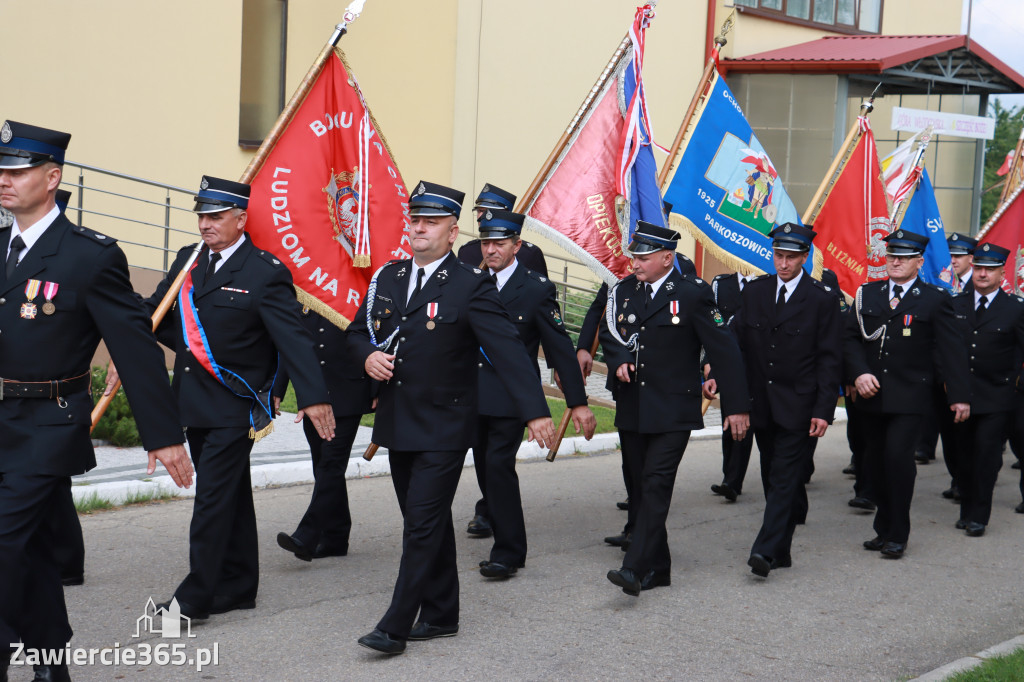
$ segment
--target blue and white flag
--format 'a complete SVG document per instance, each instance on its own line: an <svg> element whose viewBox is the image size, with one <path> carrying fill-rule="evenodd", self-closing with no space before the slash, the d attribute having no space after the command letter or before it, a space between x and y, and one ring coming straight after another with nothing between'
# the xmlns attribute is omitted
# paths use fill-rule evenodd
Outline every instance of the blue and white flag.
<svg viewBox="0 0 1024 682"><path fill-rule="evenodd" d="M672 172L663 185L665 201L673 205L669 226L688 231L713 256L728 266L749 273L774 273L772 240L767 236L774 226L786 223L802 224L800 215L786 192L778 173L723 78L715 70L709 85L710 93L694 114L692 130L671 161ZM816 262L820 274L821 254L813 248L804 269L813 274Z"/></svg>
<svg viewBox="0 0 1024 682"><path fill-rule="evenodd" d="M936 201L933 188L926 169L922 169L920 181L902 220L899 227L929 237L929 243L924 254L924 262L918 274L925 282L955 291L959 288L959 280L954 277L943 224Z"/></svg>

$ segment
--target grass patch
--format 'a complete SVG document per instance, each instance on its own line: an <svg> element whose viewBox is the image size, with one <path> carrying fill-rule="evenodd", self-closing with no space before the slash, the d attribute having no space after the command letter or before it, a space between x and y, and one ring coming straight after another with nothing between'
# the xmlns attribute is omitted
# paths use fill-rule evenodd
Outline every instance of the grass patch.
<svg viewBox="0 0 1024 682"><path fill-rule="evenodd" d="M591 406L597 421L597 427L595 433L607 433L616 431L614 424L615 410L609 408L597 406ZM293 389L290 384L281 404L281 411L297 413L297 404ZM565 401L549 397L547 401L550 412L557 425L565 408ZM372 427L374 423L374 414L363 415L360 422L362 426ZM575 436L571 422L566 433L566 437Z"/></svg>
<svg viewBox="0 0 1024 682"><path fill-rule="evenodd" d="M958 673L949 678L947 682L1024 682L1024 649L1020 649L1008 655L987 660L980 665L970 670Z"/></svg>
<svg viewBox="0 0 1024 682"><path fill-rule="evenodd" d="M120 507L172 500L179 497L177 493L172 490L160 487L156 490L137 490L129 493L121 504L116 504L110 500L102 497L95 491L85 497L75 501L75 506L78 513L87 515L95 512L112 510Z"/></svg>

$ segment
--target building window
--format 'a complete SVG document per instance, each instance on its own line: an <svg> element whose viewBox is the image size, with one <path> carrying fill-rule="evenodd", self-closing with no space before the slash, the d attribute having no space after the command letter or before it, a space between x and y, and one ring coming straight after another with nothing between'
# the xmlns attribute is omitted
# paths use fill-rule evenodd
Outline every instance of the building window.
<svg viewBox="0 0 1024 682"><path fill-rule="evenodd" d="M258 147L272 127L285 105L285 82L287 15L287 0L243 0L241 71L239 116L239 144L244 147Z"/></svg>
<svg viewBox="0 0 1024 682"><path fill-rule="evenodd" d="M755 15L824 29L837 32L859 34L863 33L876 34L880 32L882 7L883 0L733 0L742 11Z"/></svg>

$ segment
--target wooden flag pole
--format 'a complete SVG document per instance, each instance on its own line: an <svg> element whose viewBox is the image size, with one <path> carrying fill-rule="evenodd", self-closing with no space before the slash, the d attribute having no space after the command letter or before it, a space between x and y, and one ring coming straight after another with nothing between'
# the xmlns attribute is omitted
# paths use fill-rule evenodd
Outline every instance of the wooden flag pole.
<svg viewBox="0 0 1024 682"><path fill-rule="evenodd" d="M664 191L664 184L681 155L680 149L687 138L695 111L701 102L707 97L709 84L716 72L714 60L709 58L696 89L669 151L669 155L659 174L658 181L659 187ZM721 39L723 45L725 40L716 37L716 42Z"/></svg>
<svg viewBox="0 0 1024 682"><path fill-rule="evenodd" d="M243 173L240 182L248 184L260 169L273 148L308 94L321 70L343 35L347 34L347 26L359 16L366 0L353 0L346 10L341 23L336 26L334 32L274 125L272 129ZM153 330L155 331L175 302L185 277L198 256L204 242L200 241L186 263L177 276L152 315ZM118 380L107 395L102 396L92 410L90 430L94 429L113 399L122 382Z"/></svg>

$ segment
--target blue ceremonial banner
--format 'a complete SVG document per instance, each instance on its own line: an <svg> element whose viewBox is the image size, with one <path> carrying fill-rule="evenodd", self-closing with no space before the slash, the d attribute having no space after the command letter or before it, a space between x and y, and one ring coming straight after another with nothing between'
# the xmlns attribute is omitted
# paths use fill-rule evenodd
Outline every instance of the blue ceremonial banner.
<svg viewBox="0 0 1024 682"><path fill-rule="evenodd" d="M641 117L638 123L642 139L647 143L642 144L628 173L629 201L629 223L628 234L624 236L628 244L636 227L636 221L640 220L663 227L668 226L657 181L657 168L650 136L644 121ZM624 101L630 103L636 90L636 77L632 68L626 68L624 75ZM645 98L645 93L642 87L638 96Z"/></svg>
<svg viewBox="0 0 1024 682"><path fill-rule="evenodd" d="M709 253L728 266L749 273L774 273L771 242L767 235L777 225L789 222L802 224L799 214L785 190L777 171L751 128L735 98L720 75L715 71L704 107L693 114L696 122L673 162L675 167L664 186L664 199L673 205L669 226L689 231ZM822 255L813 248L805 266L807 273L820 272Z"/></svg>
<svg viewBox="0 0 1024 682"><path fill-rule="evenodd" d="M924 254L924 262L918 275L926 282L948 289L954 290L954 277L944 229L932 186L926 169L923 169L919 184L903 217L900 228L930 237L929 242Z"/></svg>

